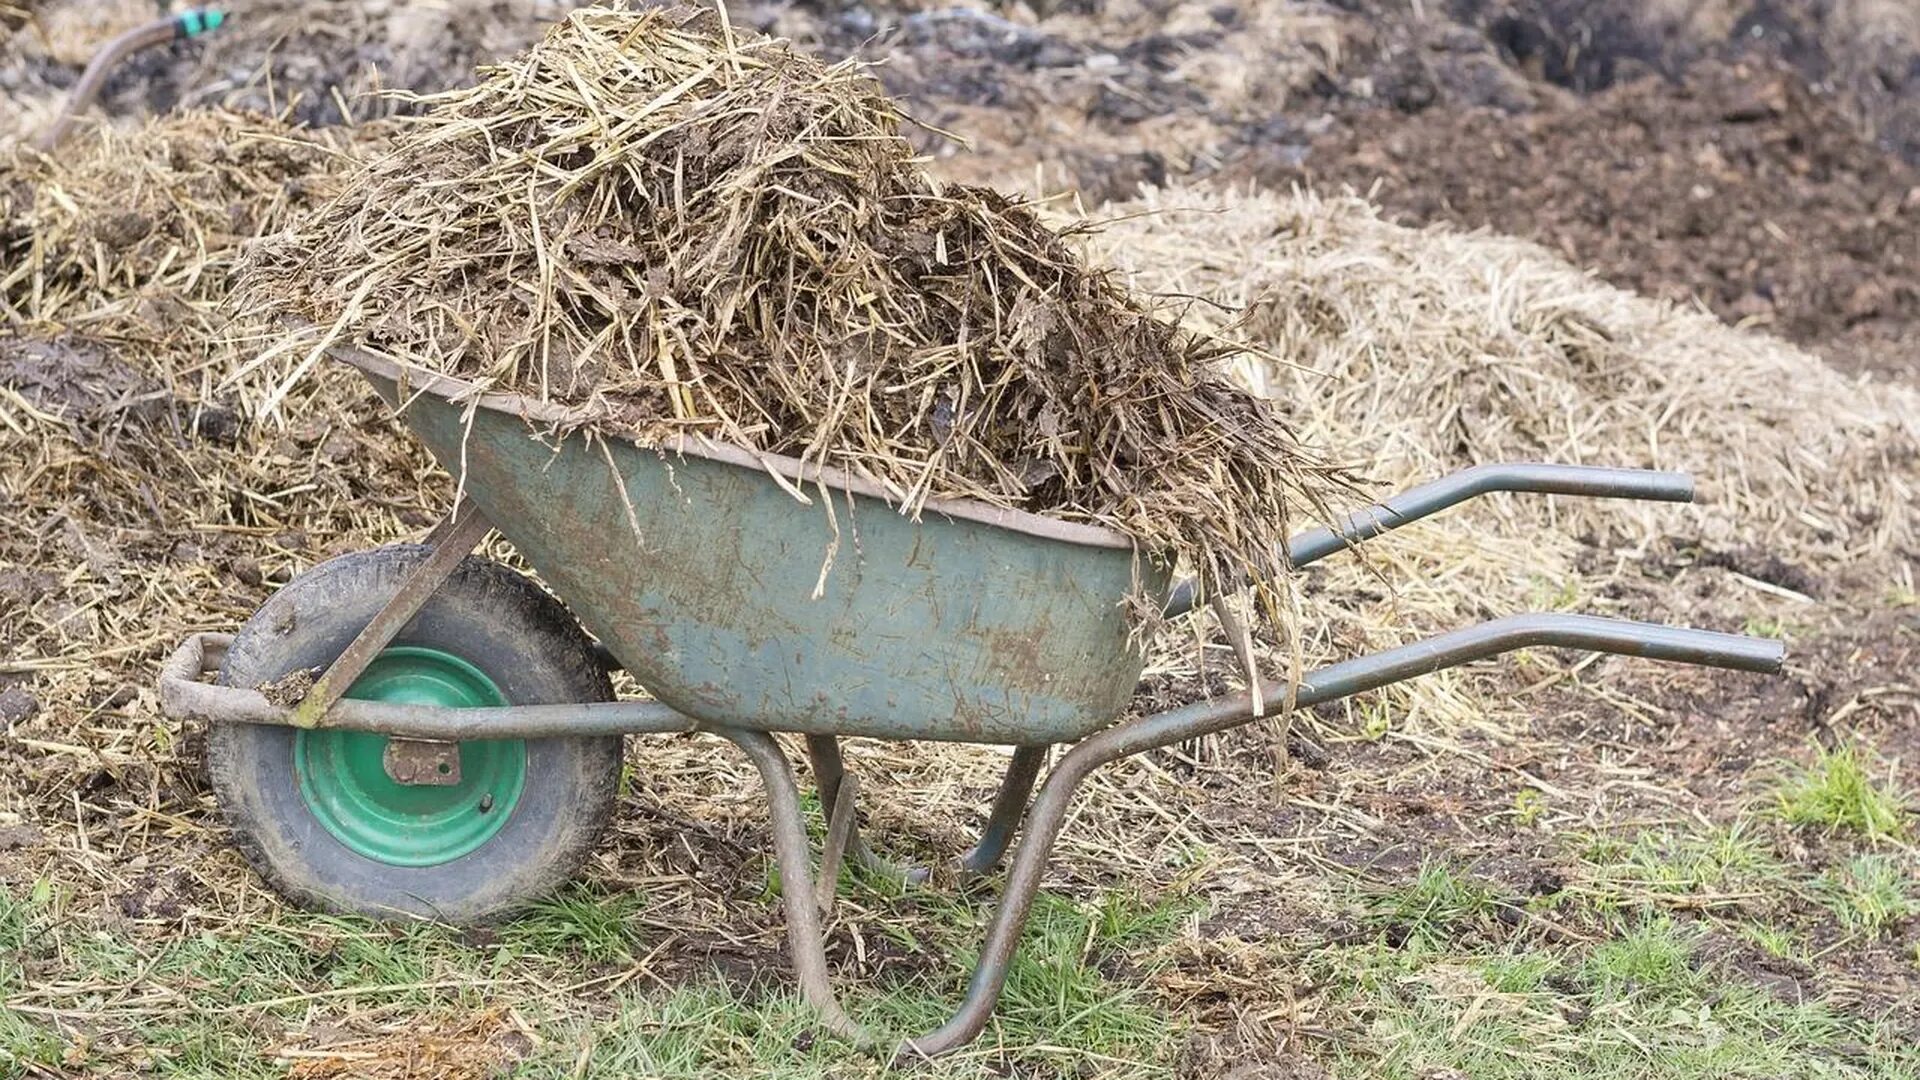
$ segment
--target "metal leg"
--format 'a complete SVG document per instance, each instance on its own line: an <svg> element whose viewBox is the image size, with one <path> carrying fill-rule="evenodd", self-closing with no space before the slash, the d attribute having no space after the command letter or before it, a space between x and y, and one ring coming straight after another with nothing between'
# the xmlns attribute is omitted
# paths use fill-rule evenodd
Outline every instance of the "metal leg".
<svg viewBox="0 0 1920 1080"><path fill-rule="evenodd" d="M823 933L815 892L807 834L794 775L786 757L772 736L764 732L715 727L712 732L733 742L755 763L767 790L773 838L781 878L789 947L796 976L806 1000L819 1014L824 1027L864 1047L875 1043L871 1036L840 1007L832 988L825 958Z"/></svg>
<svg viewBox="0 0 1920 1080"><path fill-rule="evenodd" d="M1074 746L1050 772L1028 814L1026 834L1016 852L998 908L964 998L950 1021L931 1033L902 1041L896 1052L896 1062L928 1058L949 1052L971 1041L984 1028L1005 985L1009 967L1054 844L1065 821L1076 789L1093 770L1120 758L1247 722L1253 710L1251 697L1245 693L1220 702L1206 703L1124 722L1107 729ZM1270 705L1279 694L1268 696Z"/></svg>
<svg viewBox="0 0 1920 1080"><path fill-rule="evenodd" d="M857 776L848 773L843 779L835 799L828 809L828 823L821 854L816 893L816 904L824 917L830 913L836 895L842 858L854 833L859 784Z"/></svg>
<svg viewBox="0 0 1920 1080"><path fill-rule="evenodd" d="M806 739L807 751L823 809L831 816L841 805L840 797L847 774L836 736L808 735ZM860 836L857 820L847 826L844 854L848 862L863 872L908 883L924 882L930 875L926 869L898 865L874 853ZM823 889L832 887L823 883Z"/></svg>
<svg viewBox="0 0 1920 1080"><path fill-rule="evenodd" d="M1074 747L1052 772L1033 806L1026 839L1019 848L986 943L962 1004L949 1023L929 1034L902 1042L896 1050L896 1060L930 1057L952 1050L976 1037L986 1023L1003 988L1009 964L1073 794L1085 777L1102 764L1144 748L1139 737L1164 738L1164 728L1152 716L1117 726ZM819 1013L824 1027L860 1045L872 1047L876 1040L841 1009L831 985L805 827L793 772L774 739L765 732L708 728L738 745L756 763L767 789L775 850L780 868L791 958L804 997ZM1004 824L982 840L1009 834L1018 815L1000 811L1003 804L1021 802L1009 793L1030 783L1045 750L1025 747L1011 766L992 820ZM823 795L833 804L844 772L833 739L808 739L820 770Z"/></svg>
<svg viewBox="0 0 1920 1080"><path fill-rule="evenodd" d="M1072 795L1085 776L1100 765L1138 749L1128 740L1111 738L1155 718L1123 724L1077 746L1050 775L1033 807L1027 838L1018 851L988 939L964 1000L952 1020L937 1031L899 1044L898 1058L930 1057L953 1049L973 1039L986 1023L1003 988L1009 964ZM709 728L743 750L758 768L767 790L774 844L780 869L791 959L804 997L818 1012L824 1027L862 1046L873 1047L877 1040L843 1011L832 989L804 819L791 766L771 734L728 728ZM834 739L814 736L808 746L815 752L823 796L834 804L844 772ZM1001 791L1005 797L1020 772L1028 772L1026 784L1044 756L1042 748L1022 748L1033 752L1018 756ZM1005 798L996 802L994 820L1018 817L1000 813L1000 801L1022 802Z"/></svg>
<svg viewBox="0 0 1920 1080"><path fill-rule="evenodd" d="M1023 816L1037 776L1050 751L1051 746L1021 746L1015 750L995 799L989 818L976 845L959 859L958 865L965 874L984 874L990 872L999 862L1008 848Z"/></svg>
<svg viewBox="0 0 1920 1080"><path fill-rule="evenodd" d="M1307 708L1471 661L1530 646L1566 647L1763 672L1778 672L1784 651L1779 642L1704 631L1674 629L1578 615L1530 615L1509 617L1319 669L1293 688L1277 680L1260 689L1264 709L1256 708L1251 691L1118 723L1075 745L1052 770L1030 810L1026 834L1015 855L1002 898L964 999L952 1018L935 1032L901 1042L896 1057L910 1059L935 1056L963 1046L982 1031L1004 986L1008 967L1074 791L1093 770L1120 758L1236 727L1278 710L1290 697L1293 708Z"/></svg>
<svg viewBox="0 0 1920 1080"><path fill-rule="evenodd" d="M947 1024L921 1037L904 1040L896 1050L896 1063L938 1056L970 1042L984 1028L1004 987L1010 963L1049 858L1077 787L1095 769L1129 751L1109 751L1115 742L1102 738L1145 722L1137 719L1082 743L1066 754L1050 773L1030 811L1025 837L1016 852L992 926L962 1002Z"/></svg>

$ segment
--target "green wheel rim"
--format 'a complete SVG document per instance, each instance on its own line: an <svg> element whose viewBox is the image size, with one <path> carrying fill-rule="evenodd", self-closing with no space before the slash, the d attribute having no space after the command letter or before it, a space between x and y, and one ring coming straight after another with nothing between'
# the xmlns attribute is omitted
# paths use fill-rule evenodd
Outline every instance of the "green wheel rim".
<svg viewBox="0 0 1920 1080"><path fill-rule="evenodd" d="M425 867L455 860L481 847L506 824L524 788L526 768L525 740L466 741L458 744L461 779L453 785L403 785L388 777L383 760L389 737L369 732L300 730L294 735L293 760L295 778L307 806L325 830L357 854L394 866ZM345 696L362 700L447 707L505 706L509 703L491 679L467 661L438 649L399 645L381 652Z"/></svg>

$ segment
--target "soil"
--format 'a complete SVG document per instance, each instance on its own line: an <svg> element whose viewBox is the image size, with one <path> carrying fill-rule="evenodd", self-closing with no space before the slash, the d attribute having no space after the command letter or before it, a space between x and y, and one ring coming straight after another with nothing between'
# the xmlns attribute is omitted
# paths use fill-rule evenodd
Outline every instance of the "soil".
<svg viewBox="0 0 1920 1080"><path fill-rule="evenodd" d="M1300 159L1254 146L1228 170L1274 184L1295 182L1354 187L1412 222L1444 221L1529 236L1622 286L1680 302L1699 300L1728 322L1760 327L1821 352L1843 369L1905 377L1920 364L1920 172L1858 135L1796 74L1769 66L1706 61L1676 79L1648 76L1611 86L1593 97L1516 116L1485 108L1348 111Z"/></svg>

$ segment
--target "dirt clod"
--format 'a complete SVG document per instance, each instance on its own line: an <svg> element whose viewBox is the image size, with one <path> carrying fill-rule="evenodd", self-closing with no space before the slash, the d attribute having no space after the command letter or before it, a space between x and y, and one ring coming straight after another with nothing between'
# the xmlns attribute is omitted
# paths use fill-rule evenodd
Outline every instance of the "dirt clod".
<svg viewBox="0 0 1920 1080"><path fill-rule="evenodd" d="M0 723L9 726L31 719L40 711L40 702L30 691L20 686L9 686L0 690Z"/></svg>
<svg viewBox="0 0 1920 1080"><path fill-rule="evenodd" d="M261 684L256 688L270 704L290 709L300 704L310 693L319 673L318 669L302 669L291 672L284 676Z"/></svg>

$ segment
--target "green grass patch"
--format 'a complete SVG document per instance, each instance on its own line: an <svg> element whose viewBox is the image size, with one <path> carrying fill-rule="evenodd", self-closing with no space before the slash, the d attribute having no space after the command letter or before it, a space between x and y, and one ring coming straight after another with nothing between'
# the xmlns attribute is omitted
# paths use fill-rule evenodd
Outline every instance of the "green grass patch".
<svg viewBox="0 0 1920 1080"><path fill-rule="evenodd" d="M38 955L47 955L47 901L51 887L40 883L19 894L0 890L0 1076L24 1075L30 1066L52 1067L59 1063L63 1043L44 1021L9 1005L31 985L24 965Z"/></svg>
<svg viewBox="0 0 1920 1080"><path fill-rule="evenodd" d="M221 1077L225 1080L276 1080L286 1075L286 1065L275 1060L273 1042L253 1027L225 1016L186 1014L141 1025L139 1034L151 1060L144 1071L154 1077L185 1078Z"/></svg>
<svg viewBox="0 0 1920 1080"><path fill-rule="evenodd" d="M1496 910L1496 896L1463 870L1444 860L1425 860L1411 883L1365 894L1362 904L1367 921L1393 940L1435 945L1449 941L1486 925Z"/></svg>
<svg viewBox="0 0 1920 1080"><path fill-rule="evenodd" d="M647 907L645 895L637 890L606 890L576 883L535 905L501 930L501 944L514 951L543 952L574 956L589 964L631 964L638 955L645 929L642 919Z"/></svg>
<svg viewBox="0 0 1920 1080"><path fill-rule="evenodd" d="M59 986L62 992L31 996L34 1006L57 1008L64 1024L84 1037L70 1039L36 1017L0 1003L0 1076L28 1061L48 1067L66 1062L61 1074L126 1075L133 1059L142 1075L194 1077L284 1077L287 1067L273 1056L285 1032L305 1026L316 1012L394 1009L422 1018L462 1014L525 995L529 976L555 983L580 965L565 955L507 954L509 970L501 970L502 949L473 946L457 931L433 925L387 927L356 919L286 913L280 919L155 940L133 938L124 931L70 919L50 919L30 899L0 898L0 941L26 948L0 952L0 1002L10 1001L10 988L28 985L20 964L33 963L36 987ZM121 1002L145 1000L147 1006L120 1011ZM169 1007L151 1007L157 994Z"/></svg>
<svg viewBox="0 0 1920 1080"><path fill-rule="evenodd" d="M1413 942L1396 949L1379 942L1321 947L1304 958L1324 996L1321 1013L1352 1018L1360 1026L1333 1032L1319 1050L1338 1076L1409 1080L1456 1073L1482 1080L1530 1080L1546 1074L1591 1080L1697 1080L1732 1078L1820 1077L1889 1080L1914 1077L1915 1059L1903 1040L1821 1002L1783 1002L1735 973L1701 963L1697 930L1663 915L1620 924L1615 933L1589 945L1527 945L1513 941L1494 951L1466 951Z"/></svg>
<svg viewBox="0 0 1920 1080"><path fill-rule="evenodd" d="M1586 979L1601 991L1599 996L1610 999L1641 993L1677 995L1695 985L1697 975L1692 962L1693 939L1691 932L1681 930L1665 916L1647 920L1593 949L1585 966Z"/></svg>
<svg viewBox="0 0 1920 1080"><path fill-rule="evenodd" d="M9 1077L26 1075L30 1067L53 1068L61 1062L62 1044L60 1037L38 1020L8 1006L4 1000L23 986L19 983L0 979L0 1076Z"/></svg>
<svg viewBox="0 0 1920 1080"><path fill-rule="evenodd" d="M1740 925L1740 934L1767 955L1780 959L1804 963L1806 949L1800 937L1792 928L1778 924L1761 922L1748 922Z"/></svg>
<svg viewBox="0 0 1920 1080"><path fill-rule="evenodd" d="M1771 843L1752 821L1743 819L1728 825L1687 830L1665 829L1644 830L1629 837L1590 833L1574 838L1574 852L1581 864L1580 878L1572 891L1604 911L1681 907L1696 911L1733 907L1778 889L1788 868L1773 852Z"/></svg>
<svg viewBox="0 0 1920 1080"><path fill-rule="evenodd" d="M1893 939L1901 920L1920 915L1909 850L1897 846L1859 855L1823 875L1789 858L1779 844L1786 827L1765 817L1748 817L1723 826L1683 825L1621 833L1561 834L1573 864L1564 889L1527 905L1540 919L1496 925L1503 902L1454 863L1430 861L1408 880L1356 896L1355 913L1372 934L1330 941L1285 959L1318 994L1310 1010L1327 1025L1326 1038L1310 1049L1339 1076L1415 1080L1441 1075L1490 1080L1554 1075L1576 1080L1692 1080L1787 1077L1844 1080L1920 1079L1920 1051L1859 1004L1796 996L1822 990L1817 980L1783 993L1702 943L1741 936L1769 955L1804 963L1831 927L1865 938Z"/></svg>
<svg viewBox="0 0 1920 1080"><path fill-rule="evenodd" d="M938 1078L1010 1072L1016 1075L1168 1076L1183 1033L1139 988L1138 975L1152 970L1154 949L1176 933L1191 908L1185 901L1148 901L1116 891L1087 904L1044 894L1038 898L990 1028L972 1048L914 1071L914 1075ZM531 1078L639 1075L667 1079L728 1075L803 1078L883 1075L886 1061L821 1033L810 1009L791 991L741 987L712 979L669 991L629 991L618 997L607 1016L554 1015L541 1025L544 1048L514 1074ZM895 928L896 941L949 958L936 975L845 992L842 1002L861 1023L889 1040L930 1030L946 1020L960 999L982 928L981 912L949 895L909 892L921 918L902 921L921 928L918 937Z"/></svg>
<svg viewBox="0 0 1920 1080"><path fill-rule="evenodd" d="M1859 748L1849 743L1830 748L1817 748L1813 764L1794 770L1778 795L1782 817L1793 824L1819 826L1835 832L1852 832L1875 840L1901 837L1907 830L1905 801L1900 793L1877 785L1870 774L1869 761Z"/></svg>
<svg viewBox="0 0 1920 1080"><path fill-rule="evenodd" d="M1819 879L1817 886L1841 926L1851 933L1869 937L1881 935L1895 922L1920 912L1920 903L1912 893L1913 883L1909 872L1890 855L1866 854L1855 857L1843 866L1833 869Z"/></svg>
<svg viewBox="0 0 1920 1080"><path fill-rule="evenodd" d="M727 1075L811 1076L882 1075L885 1062L821 1032L810 1008L779 979L743 988L710 976L669 992L632 980L610 1004L603 991L553 992L635 964L646 952L643 895L575 885L492 934L469 934L437 925L384 926L358 919L293 913L231 929L146 940L125 929L62 918L53 892L0 895L0 1078L36 1067L83 1075L279 1077L287 1071L276 1050L321 1015L401 1015L428 1026L513 1005L542 1035L532 1055L516 1067L523 1076L574 1076L584 1060L588 1075L702 1076ZM1114 891L1087 902L1040 896L982 1051L944 1063L929 1076L978 1075L984 1059L1035 1075L1087 1072L1116 1076L1165 1076L1184 1035L1142 987L1159 947L1178 931L1192 906L1183 899L1152 900ZM898 924L919 928L918 947L943 961L926 975L851 988L847 1007L875 1031L891 1036L919 1034L944 1022L960 999L990 908L944 894L909 890ZM32 1004L56 1009L87 1036L78 1040L6 1003L27 984L28 962L41 981L64 989ZM170 1006L116 1011L121 1002L151 1000L158 989Z"/></svg>

